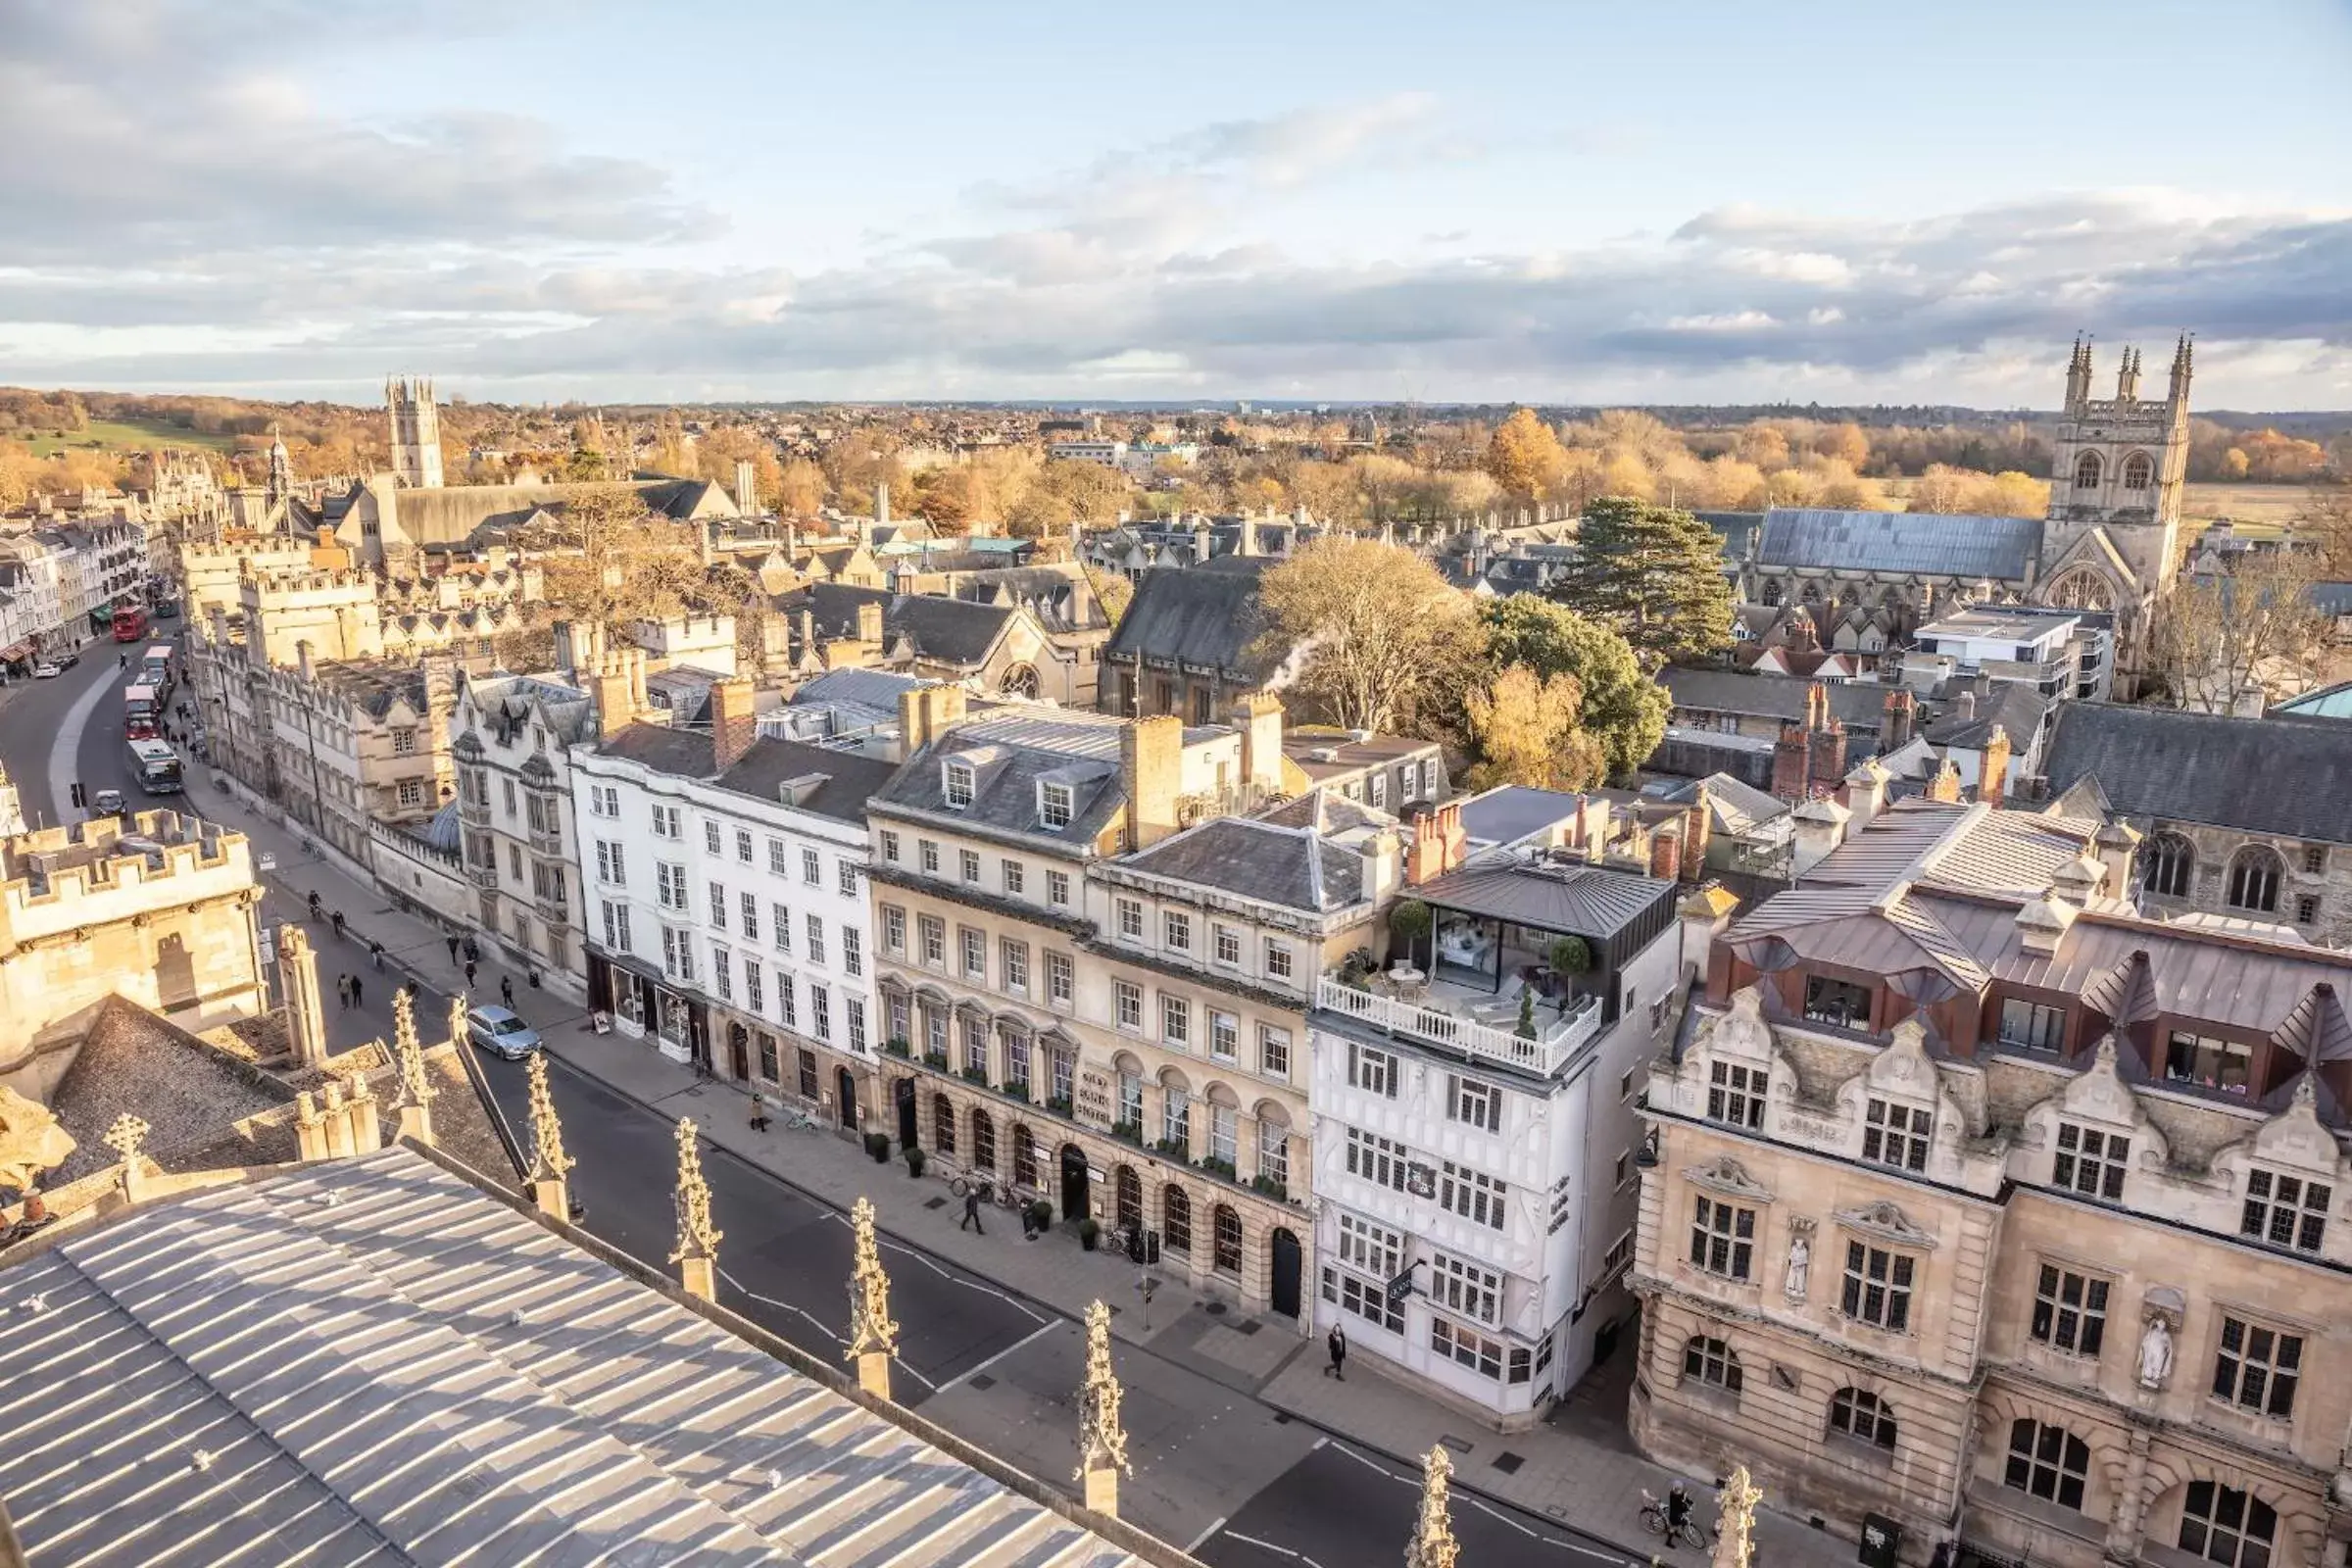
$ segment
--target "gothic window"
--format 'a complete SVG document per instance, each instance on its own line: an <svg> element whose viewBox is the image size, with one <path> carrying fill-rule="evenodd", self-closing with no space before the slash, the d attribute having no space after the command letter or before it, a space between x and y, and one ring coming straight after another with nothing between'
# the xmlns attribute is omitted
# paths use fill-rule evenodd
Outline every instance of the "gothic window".
<svg viewBox="0 0 2352 1568"><path fill-rule="evenodd" d="M1820 603L1822 596L1821 586L1818 582L1808 581L1802 590L1801 597L1802 601L1808 605Z"/></svg>
<svg viewBox="0 0 2352 1568"><path fill-rule="evenodd" d="M2088 568L2077 568L2067 572L2054 582L2045 594L2048 604L2065 608L2105 610L2114 608L2113 595L2104 579Z"/></svg>
<svg viewBox="0 0 2352 1568"><path fill-rule="evenodd" d="M2274 1508L2245 1492L2211 1481L2193 1481L2186 1488L2179 1539L2180 1549L2229 1568L2269 1568L2277 1521Z"/></svg>
<svg viewBox="0 0 2352 1568"><path fill-rule="evenodd" d="M2152 466L2148 457L2142 453L2134 453L2125 461L2122 478L2123 488L2129 491L2141 491L2148 488L2152 471Z"/></svg>
<svg viewBox="0 0 2352 1568"><path fill-rule="evenodd" d="M2147 892L2166 897L2187 897L2191 888L2196 853L2189 841L2179 833L2161 832L2151 837L2143 858L2143 886Z"/></svg>
<svg viewBox="0 0 2352 1568"><path fill-rule="evenodd" d="M1783 586L1779 578L1767 578L1762 586L1761 593L1761 602L1768 607L1777 607L1782 605L1785 595Z"/></svg>
<svg viewBox="0 0 2352 1568"><path fill-rule="evenodd" d="M2082 1509L2090 1454L2086 1443L2059 1426L2022 1417L2013 1423L2003 1485L2076 1511Z"/></svg>
<svg viewBox="0 0 2352 1568"><path fill-rule="evenodd" d="M2275 852L2261 846L2250 846L2240 851L2230 863L2227 901L2231 907L2260 912L2275 912L2278 906L2278 889L2284 866Z"/></svg>
<svg viewBox="0 0 2352 1568"><path fill-rule="evenodd" d="M1028 699L1034 699L1040 695L1041 685L1038 672L1034 665L1023 662L1010 665L1000 679L1000 692L1004 696Z"/></svg>
<svg viewBox="0 0 2352 1568"><path fill-rule="evenodd" d="M1684 1368L1686 1377L1738 1395L1742 1389L1742 1372L1739 1356L1720 1339L1694 1336L1686 1343Z"/></svg>
<svg viewBox="0 0 2352 1568"><path fill-rule="evenodd" d="M1877 1396L1869 1392L1849 1387L1838 1391L1832 1401L1829 1423L1831 1430L1888 1450L1896 1446L1897 1425L1890 1411Z"/></svg>
<svg viewBox="0 0 2352 1568"><path fill-rule="evenodd" d="M2097 452L2085 452L2079 459L2075 472L2075 485L2077 489L2091 490L2098 488L2104 467Z"/></svg>

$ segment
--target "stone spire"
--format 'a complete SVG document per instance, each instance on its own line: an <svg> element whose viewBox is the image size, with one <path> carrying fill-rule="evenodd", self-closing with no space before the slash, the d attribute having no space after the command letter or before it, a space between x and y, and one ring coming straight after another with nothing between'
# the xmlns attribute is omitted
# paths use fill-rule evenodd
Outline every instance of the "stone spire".
<svg viewBox="0 0 2352 1568"><path fill-rule="evenodd" d="M1747 1468L1742 1464L1735 1467L1719 1494L1720 1518L1719 1531L1712 1557L1712 1568L1749 1568L1753 1550L1754 1510L1764 1494L1752 1483Z"/></svg>
<svg viewBox="0 0 2352 1568"><path fill-rule="evenodd" d="M2068 373L2065 405L2071 410L2087 398L2092 369L2090 343L2079 332Z"/></svg>
<svg viewBox="0 0 2352 1568"><path fill-rule="evenodd" d="M528 1058L528 1113L531 1138L530 1162L526 1174L537 1208L555 1219L569 1222L566 1173L576 1163L564 1149L561 1126L552 1101L544 1051L534 1051Z"/></svg>
<svg viewBox="0 0 2352 1568"><path fill-rule="evenodd" d="M715 1228L711 1217L710 1192L702 1170L695 1125L691 1118L681 1118L676 1128L678 1169L675 1196L678 1242L668 1260L680 1267L683 1289L709 1301L715 1298L715 1251L723 1234Z"/></svg>
<svg viewBox="0 0 2352 1568"><path fill-rule="evenodd" d="M141 1158L141 1149L151 1129L148 1123L133 1114L122 1113L116 1118L102 1140L122 1156L122 1193L127 1200L135 1202L140 1197L144 1174Z"/></svg>
<svg viewBox="0 0 2352 1568"><path fill-rule="evenodd" d="M1451 1467L1449 1456L1442 1444L1432 1448L1426 1457L1423 1491L1415 1533L1405 1551L1406 1568L1455 1568L1460 1550L1450 1526L1449 1501Z"/></svg>
<svg viewBox="0 0 2352 1568"><path fill-rule="evenodd" d="M415 1023L413 1002L406 988L395 987L393 998L395 1031L393 1049L399 1088L394 1102L399 1114L399 1137L430 1146L437 1143L431 1119L430 1102L440 1092L428 1079Z"/></svg>
<svg viewBox="0 0 2352 1568"><path fill-rule="evenodd" d="M1084 1484L1084 1504L1097 1511L1116 1518L1118 1511L1118 1478L1121 1473L1133 1474L1120 1411L1122 1393L1112 1365L1110 1340L1110 1309L1099 1298L1086 1311L1087 1348L1086 1381L1080 1396L1081 1428L1080 1432L1081 1463L1077 1478Z"/></svg>
<svg viewBox="0 0 2352 1568"><path fill-rule="evenodd" d="M859 1388L884 1399L890 1396L889 1361L895 1352L898 1327L891 1317L888 1298L889 1283L879 1256L873 1205L861 1197L853 1207L854 1270L850 1286L851 1331L847 1355L857 1363Z"/></svg>
<svg viewBox="0 0 2352 1568"><path fill-rule="evenodd" d="M2170 393L2172 401L2184 407L2192 372L2193 349L2193 334L2182 333L2177 343L2176 357L2171 370Z"/></svg>
<svg viewBox="0 0 2352 1568"><path fill-rule="evenodd" d="M316 956L303 927L289 920L278 927L277 962L279 990L283 1003L289 1046L299 1067L318 1068L325 1063L327 1053Z"/></svg>

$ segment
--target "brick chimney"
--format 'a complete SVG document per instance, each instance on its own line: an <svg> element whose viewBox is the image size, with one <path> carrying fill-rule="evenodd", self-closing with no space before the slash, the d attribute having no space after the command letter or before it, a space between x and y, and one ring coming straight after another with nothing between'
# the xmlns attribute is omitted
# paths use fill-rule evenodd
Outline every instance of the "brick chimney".
<svg viewBox="0 0 2352 1568"><path fill-rule="evenodd" d="M1278 697L1261 693L1243 697L1233 709L1233 726L1240 732L1242 786L1248 799L1248 808L1253 808L1283 791L1283 755L1281 744L1286 712Z"/></svg>
<svg viewBox="0 0 2352 1568"><path fill-rule="evenodd" d="M1845 772L1846 737L1841 721L1832 720L1809 736L1809 786L1835 788L1843 778Z"/></svg>
<svg viewBox="0 0 2352 1568"><path fill-rule="evenodd" d="M1958 803L1961 795L1961 780L1956 766L1947 756L1930 782L1927 792L1927 799L1946 803Z"/></svg>
<svg viewBox="0 0 2352 1568"><path fill-rule="evenodd" d="M1978 795L1980 801L1997 808L2002 804L2006 788L2006 773L2012 755L2011 743L2003 727L1995 722L1984 743Z"/></svg>
<svg viewBox="0 0 2352 1568"><path fill-rule="evenodd" d="M1697 882L1704 876L1706 856L1711 836L1711 795L1703 779L1699 784L1688 808L1686 824L1682 840L1681 878L1687 881Z"/></svg>
<svg viewBox="0 0 2352 1568"><path fill-rule="evenodd" d="M1410 842L1406 849L1405 879L1408 885L1418 886L1446 874L1459 864L1466 852L1466 836L1461 824L1459 803L1449 803L1419 814L1412 821Z"/></svg>
<svg viewBox="0 0 2352 1568"><path fill-rule="evenodd" d="M607 650L600 654L586 682L595 705L600 735L610 738L635 719L637 710L633 698L625 659L621 654Z"/></svg>
<svg viewBox="0 0 2352 1568"><path fill-rule="evenodd" d="M1881 753L1890 754L1908 743L1912 736L1916 717L1916 701L1909 689L1898 689L1889 692L1884 700Z"/></svg>
<svg viewBox="0 0 2352 1568"><path fill-rule="evenodd" d="M1682 831L1678 824L1662 824L1650 835L1649 875L1658 880L1671 882L1677 880L1682 858Z"/></svg>
<svg viewBox="0 0 2352 1568"><path fill-rule="evenodd" d="M948 683L910 689L901 694L900 704L903 755L910 758L962 722L966 712L966 695L961 687Z"/></svg>
<svg viewBox="0 0 2352 1568"><path fill-rule="evenodd" d="M1783 723L1775 748L1772 771L1771 792L1775 797L1788 801L1800 801L1806 798L1809 755L1808 740L1804 727L1794 722Z"/></svg>
<svg viewBox="0 0 2352 1568"><path fill-rule="evenodd" d="M714 684L710 691L715 772L724 773L742 758L757 738L754 686L748 678L737 677Z"/></svg>
<svg viewBox="0 0 2352 1568"><path fill-rule="evenodd" d="M1176 831L1178 800L1181 793L1183 721L1175 715L1158 715L1130 721L1121 731L1121 777L1130 849L1144 849Z"/></svg>
<svg viewBox="0 0 2352 1568"><path fill-rule="evenodd" d="M857 640L862 645L880 649L884 636L884 611L880 602L864 602L857 607L856 618Z"/></svg>

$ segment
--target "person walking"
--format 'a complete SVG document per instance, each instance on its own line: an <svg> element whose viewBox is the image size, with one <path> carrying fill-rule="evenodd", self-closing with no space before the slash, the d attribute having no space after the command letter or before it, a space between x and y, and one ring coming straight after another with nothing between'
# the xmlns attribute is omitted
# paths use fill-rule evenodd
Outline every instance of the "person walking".
<svg viewBox="0 0 2352 1568"><path fill-rule="evenodd" d="M351 991L351 1003L355 1007L362 1004L363 992L362 979L356 974L348 977Z"/></svg>
<svg viewBox="0 0 2352 1568"><path fill-rule="evenodd" d="M767 1130L769 1119L765 1113L763 1099L758 1091L754 1091L751 1096L750 1128L756 1132Z"/></svg>
<svg viewBox="0 0 2352 1568"><path fill-rule="evenodd" d="M379 972L383 971L385 950L380 940L370 938L369 945L371 961L375 970Z"/></svg>
<svg viewBox="0 0 2352 1568"><path fill-rule="evenodd" d="M473 987L476 979L477 965L470 957L464 962L464 972L466 986L469 992Z"/></svg>
<svg viewBox="0 0 2352 1568"><path fill-rule="evenodd" d="M339 1002L342 1008L348 1010L351 1004L351 977L347 974L338 973L336 984Z"/></svg>
<svg viewBox="0 0 2352 1568"><path fill-rule="evenodd" d="M460 938L455 934L451 934L446 939L449 960L455 967L459 961Z"/></svg>
<svg viewBox="0 0 2352 1568"><path fill-rule="evenodd" d="M465 940L463 946L465 957L469 963L478 962L480 956L480 952L477 943L469 934Z"/></svg>
<svg viewBox="0 0 2352 1568"><path fill-rule="evenodd" d="M335 938L339 941L344 939L346 930L346 920L342 911L336 909L331 913L330 921Z"/></svg>
<svg viewBox="0 0 2352 1568"><path fill-rule="evenodd" d="M981 1235L985 1235L980 1216L980 1207L983 1196L981 1186L975 1181L963 1197L963 1219L959 1224L959 1230L967 1227Z"/></svg>
<svg viewBox="0 0 2352 1568"><path fill-rule="evenodd" d="M514 1002L514 993L511 975L501 975L501 994L503 1004L511 1009Z"/></svg>
<svg viewBox="0 0 2352 1568"><path fill-rule="evenodd" d="M1345 1381L1344 1364L1348 1349L1348 1341L1342 1329L1335 1324L1327 1339L1327 1346L1330 1361L1325 1374Z"/></svg>

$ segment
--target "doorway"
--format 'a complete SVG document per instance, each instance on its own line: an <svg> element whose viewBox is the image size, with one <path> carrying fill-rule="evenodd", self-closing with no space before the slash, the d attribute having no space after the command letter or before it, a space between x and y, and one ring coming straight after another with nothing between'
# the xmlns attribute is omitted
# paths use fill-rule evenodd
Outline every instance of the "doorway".
<svg viewBox="0 0 2352 1568"><path fill-rule="evenodd" d="M1066 1220L1082 1220L1091 1213L1088 1160L1084 1152L1075 1144L1064 1144L1060 1153L1061 1216Z"/></svg>
<svg viewBox="0 0 2352 1568"><path fill-rule="evenodd" d="M837 1069L837 1085L836 1098L840 1122L843 1127L855 1130L859 1124L861 1119L858 1107L856 1077L846 1066Z"/></svg>
<svg viewBox="0 0 2352 1568"><path fill-rule="evenodd" d="M747 1082L751 1077L748 1028L740 1023L731 1023L728 1032L729 1066L732 1079L737 1082Z"/></svg>
<svg viewBox="0 0 2352 1568"><path fill-rule="evenodd" d="M898 1126L898 1134L902 1149L917 1147L918 1139L915 1084L911 1077L900 1077L894 1081L894 1093Z"/></svg>
<svg viewBox="0 0 2352 1568"><path fill-rule="evenodd" d="M1302 1265L1302 1250L1298 1238L1288 1228L1277 1228L1272 1232L1270 1302L1275 1313L1294 1318L1299 1316Z"/></svg>

